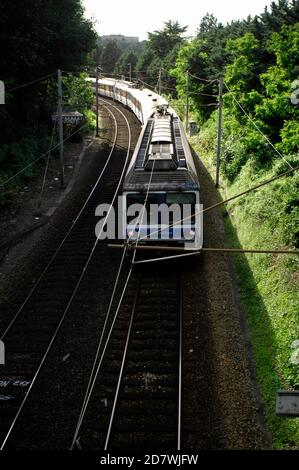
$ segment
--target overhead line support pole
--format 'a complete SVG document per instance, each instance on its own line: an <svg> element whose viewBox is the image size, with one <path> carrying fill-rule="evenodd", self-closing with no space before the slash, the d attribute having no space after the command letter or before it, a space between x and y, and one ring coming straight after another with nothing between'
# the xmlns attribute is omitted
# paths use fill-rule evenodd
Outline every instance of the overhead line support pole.
<svg viewBox="0 0 299 470"><path fill-rule="evenodd" d="M57 70L58 88L58 116L59 138L60 160L60 177L61 187L64 188L65 186L64 163L64 155L63 134L63 128L62 107L62 83L61 70L59 69Z"/></svg>
<svg viewBox="0 0 299 470"><path fill-rule="evenodd" d="M158 94L161 95L161 77L162 71L160 67L159 71L158 82Z"/></svg>
<svg viewBox="0 0 299 470"><path fill-rule="evenodd" d="M99 68L97 65L96 70L96 137L99 137L99 98L98 93L99 83Z"/></svg>
<svg viewBox="0 0 299 470"><path fill-rule="evenodd" d="M218 119L218 128L217 149L217 153L216 174L216 181L215 185L217 189L219 186L220 164L221 151L222 129L222 118L223 96L223 77L220 77L219 82L219 98Z"/></svg>
<svg viewBox="0 0 299 470"><path fill-rule="evenodd" d="M186 101L185 118L185 123L187 135L189 132L189 71L187 71L187 75L186 90Z"/></svg>

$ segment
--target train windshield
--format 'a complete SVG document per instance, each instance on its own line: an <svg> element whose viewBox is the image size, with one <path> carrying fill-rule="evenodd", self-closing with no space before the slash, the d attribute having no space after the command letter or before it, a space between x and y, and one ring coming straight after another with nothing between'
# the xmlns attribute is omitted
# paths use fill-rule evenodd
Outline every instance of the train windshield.
<svg viewBox="0 0 299 470"><path fill-rule="evenodd" d="M180 192L182 193L149 193L146 198L146 194L127 194L127 209L134 204L138 204L143 206L146 199L146 205L147 223L149 224L153 221L153 217L156 213L156 208L162 204L169 206L177 205L180 209L181 217L187 220L183 225L195 224L196 197L195 193ZM127 222L130 223L134 219L135 215L131 214L127 216ZM169 215L171 221L173 218L173 214L171 211ZM159 213L158 219L159 219L158 223L161 223L161 216Z"/></svg>
<svg viewBox="0 0 299 470"><path fill-rule="evenodd" d="M171 204L195 204L196 200L196 197L194 193L169 193L165 194L165 200L166 204L170 205Z"/></svg>

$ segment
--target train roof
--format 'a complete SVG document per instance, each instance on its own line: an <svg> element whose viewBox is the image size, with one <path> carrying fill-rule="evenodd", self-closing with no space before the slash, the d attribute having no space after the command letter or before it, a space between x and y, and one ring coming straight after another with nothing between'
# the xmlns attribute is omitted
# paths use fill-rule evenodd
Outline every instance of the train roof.
<svg viewBox="0 0 299 470"><path fill-rule="evenodd" d="M145 87L141 84L133 82L104 77L99 80L99 85L105 85L113 87L115 86L117 90L122 90L128 92L141 103L143 119L144 123L146 123L149 117L153 115L157 107L168 106L168 103L166 99L155 92ZM94 78L88 78L93 84L97 80ZM176 114L174 110L172 110L174 114Z"/></svg>
<svg viewBox="0 0 299 470"><path fill-rule="evenodd" d="M149 119L140 136L127 173L123 187L123 191L146 191L150 182L150 191L174 191L197 190L199 185L189 145L182 124L177 115L173 116L168 109L167 114L153 116Z"/></svg>
<svg viewBox="0 0 299 470"><path fill-rule="evenodd" d="M140 87L131 82L103 77L99 81L99 86L115 87L115 92L123 91L127 92L140 103L142 109L143 127L133 154L123 185L123 191L147 191L150 182L150 191L175 191L198 190L199 184L188 141L182 124L175 110L170 107L167 100L148 88ZM93 83L96 79L90 79Z"/></svg>

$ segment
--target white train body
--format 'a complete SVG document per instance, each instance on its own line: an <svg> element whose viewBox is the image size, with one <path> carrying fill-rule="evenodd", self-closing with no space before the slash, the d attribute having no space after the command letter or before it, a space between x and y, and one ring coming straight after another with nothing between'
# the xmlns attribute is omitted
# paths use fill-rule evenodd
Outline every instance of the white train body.
<svg viewBox="0 0 299 470"><path fill-rule="evenodd" d="M178 245L183 249L201 249L203 240L202 215L200 203L199 184L191 151L182 123L177 114L169 105L166 99L146 88L139 88L131 82L115 80L110 78L99 79L98 90L99 95L119 102L133 111L142 125L142 129L123 183L123 194L125 201L123 209L123 238L142 244L149 244L169 246ZM145 206L145 213L141 221L137 211L134 215L134 204ZM171 207L180 207L181 215L178 220L175 214L171 213ZM163 209L157 216L157 207ZM95 90L95 78L91 80ZM154 210L156 218L152 217ZM167 213L166 220L163 214Z"/></svg>

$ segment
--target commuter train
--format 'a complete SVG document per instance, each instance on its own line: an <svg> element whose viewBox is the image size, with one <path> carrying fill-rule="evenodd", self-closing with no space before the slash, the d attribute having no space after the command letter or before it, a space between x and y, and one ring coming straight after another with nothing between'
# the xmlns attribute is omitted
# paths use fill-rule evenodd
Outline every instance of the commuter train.
<svg viewBox="0 0 299 470"><path fill-rule="evenodd" d="M98 92L101 96L110 98L121 103L133 111L143 126L123 183L123 238L139 245L148 244L167 247L172 246L180 247L184 250L197 250L201 248L203 239L202 220L202 213L200 207L200 188L190 147L181 121L176 113L169 105L166 99L146 88L140 87L130 82L116 80L109 78L99 79Z"/></svg>

